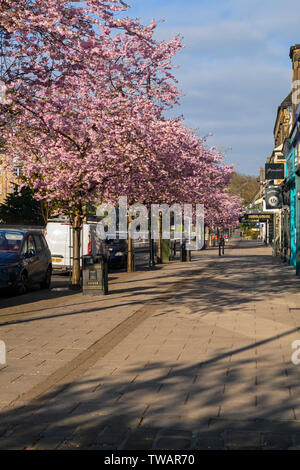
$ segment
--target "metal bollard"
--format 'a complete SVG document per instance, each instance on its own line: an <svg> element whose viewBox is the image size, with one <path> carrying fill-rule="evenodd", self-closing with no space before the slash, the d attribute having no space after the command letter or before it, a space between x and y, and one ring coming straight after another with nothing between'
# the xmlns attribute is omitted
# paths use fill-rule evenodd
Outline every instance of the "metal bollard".
<svg viewBox="0 0 300 470"><path fill-rule="evenodd" d="M187 260L187 254L186 245L184 241L181 245L181 260L182 262L186 262Z"/></svg>
<svg viewBox="0 0 300 470"><path fill-rule="evenodd" d="M102 261L102 284L103 294L106 295L108 294L108 279L109 263L109 259L107 256L103 256Z"/></svg>
<svg viewBox="0 0 300 470"><path fill-rule="evenodd" d="M154 259L155 251L154 241L151 237L150 239L149 244L149 268L151 268L155 266L155 257Z"/></svg>

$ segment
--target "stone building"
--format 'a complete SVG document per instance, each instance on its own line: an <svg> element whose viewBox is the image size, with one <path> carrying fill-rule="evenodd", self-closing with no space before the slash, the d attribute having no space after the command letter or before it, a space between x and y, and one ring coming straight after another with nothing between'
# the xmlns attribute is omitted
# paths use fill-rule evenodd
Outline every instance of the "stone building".
<svg viewBox="0 0 300 470"><path fill-rule="evenodd" d="M278 129L278 142L281 152L285 159L286 172L285 179L280 185L282 198L281 223L281 257L291 265L296 268L296 274L300 275L300 160L299 129L300 107L300 44L296 44L290 48L290 56L292 63L292 91L289 98L288 109L290 114L289 118L282 113L281 123L281 127L285 131L280 131L280 123L276 124L274 129Z"/></svg>
<svg viewBox="0 0 300 470"><path fill-rule="evenodd" d="M5 169L0 167L0 203L3 204L8 194L12 192L16 183L18 183L18 180L22 173L22 168L18 166L16 166L12 172L10 172Z"/></svg>
<svg viewBox="0 0 300 470"><path fill-rule="evenodd" d="M283 146L290 133L292 126L292 92L287 96L278 107L273 133L274 139L274 149L271 156L267 161L269 163L286 165L286 160L283 151ZM282 207L276 211L274 211L273 223L274 243L274 255L281 256L284 260L288 260L290 257L290 212L289 197L281 197ZM287 188L285 186L285 178L280 179L275 179L269 183L275 186L280 186L281 195L288 192Z"/></svg>

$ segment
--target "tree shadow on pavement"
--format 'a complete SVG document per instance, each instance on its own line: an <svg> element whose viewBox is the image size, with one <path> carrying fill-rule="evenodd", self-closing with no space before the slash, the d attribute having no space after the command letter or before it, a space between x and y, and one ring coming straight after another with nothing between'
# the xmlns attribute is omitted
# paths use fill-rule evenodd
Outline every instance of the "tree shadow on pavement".
<svg viewBox="0 0 300 470"><path fill-rule="evenodd" d="M144 360L138 351L130 360L126 349L118 360L114 359L114 350L81 375L80 379L68 382L66 377L55 385L49 380L49 392L22 406L22 396L14 409L3 409L0 413L0 449L104 449L108 450L127 449L279 449L296 448L300 443L300 387L297 368L281 348L282 342L289 343L289 336L299 332L298 324L283 323L284 331L256 337L241 335L239 346L233 347L232 336L225 336L226 328L220 330L221 346L207 338L207 346L199 345L198 360L155 360L152 353ZM153 318L171 315L186 321L198 319L198 324L191 322L191 333L196 335L203 326L202 319L218 314L220 318L229 312L255 312L267 300L274 303L281 291L290 299L299 292L299 280L285 267L272 265L271 255L242 255L234 250L204 273L182 279L183 292L174 291L168 301ZM133 288L128 295L135 299L139 291ZM268 315L264 313L257 319L268 320ZM277 326L285 319L282 311Z"/></svg>
<svg viewBox="0 0 300 470"><path fill-rule="evenodd" d="M234 350L229 350L205 360L186 365L176 362L153 361L142 365L140 361L133 362L126 367L111 367L110 373L103 371L101 361L79 380L61 386L27 405L0 413L0 449L52 449L56 448L67 449L189 449L257 448L282 449L294 447L300 438L299 385L292 364L276 362L272 370L261 370L256 367L255 359L250 353L248 357L241 354L261 347L266 341L262 341ZM270 342L278 340L277 336L266 339ZM245 368L252 372L245 377ZM265 359L263 352L260 360Z"/></svg>

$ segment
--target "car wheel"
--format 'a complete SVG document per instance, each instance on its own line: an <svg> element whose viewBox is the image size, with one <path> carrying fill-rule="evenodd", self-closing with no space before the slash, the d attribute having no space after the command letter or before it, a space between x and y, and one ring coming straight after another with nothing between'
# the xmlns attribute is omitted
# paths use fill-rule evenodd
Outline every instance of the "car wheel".
<svg viewBox="0 0 300 470"><path fill-rule="evenodd" d="M26 272L22 272L24 273L21 273L20 278L17 284L16 289L16 293L21 295L22 294L26 293L28 289L28 277Z"/></svg>
<svg viewBox="0 0 300 470"><path fill-rule="evenodd" d="M49 266L46 272L44 280L40 283L41 288L44 289L49 289L51 284L51 280L52 270Z"/></svg>

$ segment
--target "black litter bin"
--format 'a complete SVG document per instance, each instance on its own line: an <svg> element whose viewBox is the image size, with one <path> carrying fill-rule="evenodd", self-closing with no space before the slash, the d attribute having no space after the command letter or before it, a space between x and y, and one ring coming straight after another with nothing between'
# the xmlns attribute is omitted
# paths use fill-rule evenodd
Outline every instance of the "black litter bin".
<svg viewBox="0 0 300 470"><path fill-rule="evenodd" d="M88 295L104 295L108 294L108 258L104 255L93 256L91 255L83 256L83 294Z"/></svg>
<svg viewBox="0 0 300 470"><path fill-rule="evenodd" d="M191 260L191 250L187 250L186 243L186 241L183 241L181 245L181 249L180 258L182 262L192 261Z"/></svg>

